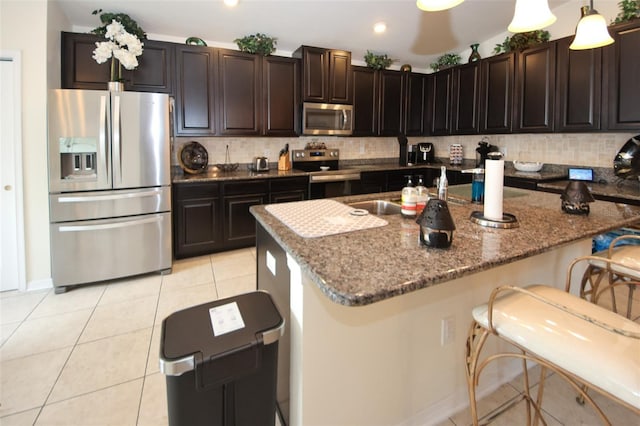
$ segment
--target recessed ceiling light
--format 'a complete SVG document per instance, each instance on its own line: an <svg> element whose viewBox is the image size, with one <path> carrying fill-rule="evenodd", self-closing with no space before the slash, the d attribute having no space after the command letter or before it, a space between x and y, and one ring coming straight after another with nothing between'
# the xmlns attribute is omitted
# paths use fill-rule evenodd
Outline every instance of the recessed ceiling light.
<svg viewBox="0 0 640 426"><path fill-rule="evenodd" d="M379 22L375 24L374 25L374 32L377 33L384 33L386 30L386 24L383 22Z"/></svg>
<svg viewBox="0 0 640 426"><path fill-rule="evenodd" d="M224 4L227 6L232 7L236 6L238 4L238 0L224 0Z"/></svg>

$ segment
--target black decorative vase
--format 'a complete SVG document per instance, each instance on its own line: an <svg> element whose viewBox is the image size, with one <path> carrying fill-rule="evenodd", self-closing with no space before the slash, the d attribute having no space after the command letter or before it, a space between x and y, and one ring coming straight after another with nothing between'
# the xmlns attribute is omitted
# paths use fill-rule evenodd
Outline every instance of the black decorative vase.
<svg viewBox="0 0 640 426"><path fill-rule="evenodd" d="M469 63L481 60L481 56L478 51L479 44L475 43L475 44L470 45L471 51L472 49L470 56L468 60L468 64Z"/></svg>

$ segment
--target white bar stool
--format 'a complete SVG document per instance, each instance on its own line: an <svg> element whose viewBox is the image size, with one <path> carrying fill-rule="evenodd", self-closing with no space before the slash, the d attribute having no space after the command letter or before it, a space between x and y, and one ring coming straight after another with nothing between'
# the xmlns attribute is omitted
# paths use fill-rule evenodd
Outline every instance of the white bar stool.
<svg viewBox="0 0 640 426"><path fill-rule="evenodd" d="M524 390L522 397L527 403L527 425L541 423L546 425L541 409L543 398L545 369L551 370L569 383L584 401L591 406L604 424L612 424L586 391L591 388L640 414L640 325L630 320L569 293L571 272L577 262L601 260L608 266L616 261L592 256L587 256L573 261L569 267L565 291L542 285L534 285L523 288L508 286L496 288L492 293L488 302L473 309L473 321L469 330L466 348L466 370L472 420L474 426L479 424L476 402L476 391L481 373L490 362L504 358L515 358L523 361ZM490 334L511 344L515 350L495 354L480 359L482 349ZM527 361L532 361L543 367L535 400L530 394L527 368Z"/></svg>
<svg viewBox="0 0 640 426"><path fill-rule="evenodd" d="M618 307L616 302L615 287L628 286L628 293L626 311L626 317L636 321L640 315L632 317L633 295L634 291L640 284L640 245L627 245L619 246L618 243L627 240L640 240L640 235L622 235L612 240L607 250L600 251L594 254L596 259L590 261L581 281L580 296L596 304L600 301L604 293L609 290L611 298L612 310L618 314ZM610 259L618 263L603 263L602 258Z"/></svg>

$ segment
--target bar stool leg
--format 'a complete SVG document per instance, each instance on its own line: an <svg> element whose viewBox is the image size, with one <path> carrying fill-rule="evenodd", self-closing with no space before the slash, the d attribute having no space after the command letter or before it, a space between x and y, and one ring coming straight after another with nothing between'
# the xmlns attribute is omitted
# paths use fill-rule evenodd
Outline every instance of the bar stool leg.
<svg viewBox="0 0 640 426"><path fill-rule="evenodd" d="M473 426L478 426L479 422L477 408L476 394L475 390L478 383L478 359L482 348L489 334L489 331L480 326L477 322L473 321L469 329L466 347L465 365L471 415Z"/></svg>

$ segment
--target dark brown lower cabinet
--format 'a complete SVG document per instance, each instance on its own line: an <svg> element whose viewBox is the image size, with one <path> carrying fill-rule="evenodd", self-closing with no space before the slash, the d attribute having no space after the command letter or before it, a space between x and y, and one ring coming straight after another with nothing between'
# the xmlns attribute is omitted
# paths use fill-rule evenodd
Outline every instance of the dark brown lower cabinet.
<svg viewBox="0 0 640 426"><path fill-rule="evenodd" d="M251 246L255 244L255 219L249 210L250 206L265 204L268 199L268 180L252 180L248 181L227 182L223 183L223 221L224 225L223 242L225 249L231 249Z"/></svg>
<svg viewBox="0 0 640 426"><path fill-rule="evenodd" d="M223 247L219 187L219 183L189 183L191 184L173 185L173 213L174 231L173 242L175 259L201 255L219 250Z"/></svg>
<svg viewBox="0 0 640 426"><path fill-rule="evenodd" d="M360 187L358 192L362 194L387 192L387 181L386 172L382 171L374 171L372 172L362 172L361 174Z"/></svg>
<svg viewBox="0 0 640 426"><path fill-rule="evenodd" d="M270 180L269 203L278 203L298 201L302 201L308 199L308 178L306 177L296 177L272 179Z"/></svg>
<svg viewBox="0 0 640 426"><path fill-rule="evenodd" d="M215 252L253 246L255 242L255 219L249 210L252 205L308 200L308 177L302 176L271 179L244 180L221 182L183 183L173 184L173 234L174 258L182 258L202 255Z"/></svg>

